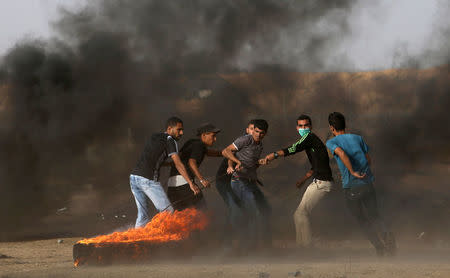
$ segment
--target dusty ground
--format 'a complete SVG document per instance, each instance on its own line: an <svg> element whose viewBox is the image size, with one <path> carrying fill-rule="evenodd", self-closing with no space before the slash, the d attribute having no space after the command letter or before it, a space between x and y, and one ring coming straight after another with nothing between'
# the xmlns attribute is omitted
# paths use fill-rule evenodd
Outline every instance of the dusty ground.
<svg viewBox="0 0 450 278"><path fill-rule="evenodd" d="M271 256L261 254L255 258L225 259L218 255L210 255L196 256L181 262L156 262L145 264L130 264L90 267L74 267L72 257L72 246L79 238L65 238L62 243L57 243L58 239L22 242L8 242L0 243L0 278L25 277L165 277L193 277L197 278L208 277L254 277L258 278L281 277L393 277L450 277L450 246L437 246L431 247L423 244L415 246L408 243L399 242L399 254L394 258L377 258L365 241L350 241L334 244L329 243L312 252L308 252L289 248L278 248L285 250Z"/></svg>

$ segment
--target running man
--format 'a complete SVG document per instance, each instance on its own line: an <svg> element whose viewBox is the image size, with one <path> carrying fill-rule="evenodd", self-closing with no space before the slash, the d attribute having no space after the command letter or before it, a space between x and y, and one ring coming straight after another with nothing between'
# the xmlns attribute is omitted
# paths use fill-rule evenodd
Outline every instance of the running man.
<svg viewBox="0 0 450 278"><path fill-rule="evenodd" d="M330 191L333 184L332 173L329 164L329 160L328 153L325 146L319 137L312 132L312 122L310 117L306 115L300 115L297 119L296 129L301 138L291 146L272 153L266 156L267 162L271 161L281 156L288 156L293 155L299 152L305 151L311 166L311 170L306 173L302 178L297 181L296 185L299 189L304 185L306 181L312 177L313 181L309 185L306 190L299 205L294 214L294 220L296 232L296 241L297 245L305 247L312 247L311 213L314 208Z"/></svg>
<svg viewBox="0 0 450 278"><path fill-rule="evenodd" d="M216 176L216 188L226 205L229 212L224 230L225 234L224 239L225 248L231 246L231 234L228 228L232 224L230 219L233 206L235 210L240 206L239 202L231 187L231 175L234 171L234 166L231 160L224 158L218 169ZM262 240L268 245L270 245L271 239L271 230L270 223L271 207L260 188L256 187L254 191L257 206L259 211L265 220L262 224L261 222L263 233L260 235L264 238ZM249 122L245 131L245 135L251 135L255 128L254 124L256 120L252 118Z"/></svg>
<svg viewBox="0 0 450 278"><path fill-rule="evenodd" d="M254 129L252 134L245 135L237 138L235 141L222 151L223 156L235 163L234 171L231 181L231 187L240 205L239 208L232 207L232 224L239 237L240 247L245 251L255 248L257 244L257 239L261 238L258 234L257 225L258 220L262 222L267 222L266 216L262 213L258 206L257 200L262 197L257 195L262 193L257 186L257 175L256 171L260 164L265 164L264 160L260 158L263 148L262 141L268 129L268 123L262 119L258 119L254 121ZM263 245L271 245L271 242L263 242Z"/></svg>
<svg viewBox="0 0 450 278"><path fill-rule="evenodd" d="M332 112L328 118L329 126L330 130L335 137L325 142L328 148L334 156L338 164L341 173L344 192L347 205L351 213L357 220L369 240L375 248L378 256L382 256L386 253L389 255L394 255L396 250L396 245L393 233L388 230L379 215L377 206L376 193L373 185L374 177L370 169L371 159L368 152L369 148L361 136L355 134L345 133L346 124L344 115L338 112Z"/></svg>

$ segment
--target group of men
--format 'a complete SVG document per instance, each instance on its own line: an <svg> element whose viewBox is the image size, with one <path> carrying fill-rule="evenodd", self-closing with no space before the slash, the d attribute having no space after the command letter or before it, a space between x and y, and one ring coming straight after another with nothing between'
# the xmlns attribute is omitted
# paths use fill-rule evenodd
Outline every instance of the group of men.
<svg viewBox="0 0 450 278"><path fill-rule="evenodd" d="M375 190L373 186L374 177L370 168L369 148L360 135L346 133L345 118L340 112L333 112L328 116L329 127L334 137L324 144L320 138L312 132L312 119L306 115L300 115L295 123L300 139L290 146L262 156L263 148L262 142L268 131L268 122L262 119L251 120L247 126L245 134L237 138L223 150L214 150L210 148L215 142L220 129L211 124L204 124L197 129L197 138L188 140L179 151L177 142L183 134L183 121L176 117L168 119L165 132L153 134L147 142L135 168L130 175L131 190L134 196L138 210L135 228L144 226L150 219L147 202L149 197L158 211L182 210L191 207L205 210L206 204L201 189L211 186L212 181L208 181L199 169L205 156L224 157L216 175L215 182L217 190L224 201L228 210L227 222L231 228L227 242L231 248L232 238L236 239L240 250L258 250L272 247L272 239L270 225L271 207L260 187L261 183L257 175L257 168L283 156L289 156L305 150L312 168L295 184L299 189L312 177L312 181L308 186L299 205L294 214L297 244L306 247L312 247L311 213L314 208L332 189L333 181L327 148L336 160L340 170L345 198L349 210L355 217L369 240L375 248L378 255L392 254L396 251L394 235L385 226L378 213ZM166 165L171 167L166 194L159 180L160 167Z"/></svg>

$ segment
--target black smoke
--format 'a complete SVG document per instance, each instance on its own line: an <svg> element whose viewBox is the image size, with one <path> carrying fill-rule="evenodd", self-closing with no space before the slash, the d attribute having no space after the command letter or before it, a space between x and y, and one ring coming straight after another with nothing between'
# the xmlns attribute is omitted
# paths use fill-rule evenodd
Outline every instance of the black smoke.
<svg viewBox="0 0 450 278"><path fill-rule="evenodd" d="M326 135L326 114L339 109L364 132L371 130L367 137L374 142L381 161L389 160L393 153L397 158L387 170L391 173L410 158L421 161L423 155L403 156L409 150L403 142L409 138L405 131L405 123L414 127L414 119L424 113L420 123L435 122L445 115L444 103L448 103L448 83L430 80L428 85L418 82L420 105L409 113L396 116L397 97L386 93L381 104L385 105L373 119L357 117L366 113L359 105L356 93L365 90L354 88L337 75L329 74L318 79L311 90L299 93L298 88L308 88L308 81L300 82L288 74L295 71L323 71L326 67L327 52L349 35L349 23L346 16L357 1L227 1L211 0L173 1L97 1L76 12L61 10L60 19L53 24L58 36L49 41L25 40L20 42L3 57L0 68L2 107L1 115L0 190L1 195L0 216L2 238L9 238L14 232L32 230L42 222L44 217L63 207L69 207L86 194L96 197L84 202L95 213L106 207L119 213L125 210L131 214L134 210L127 183L127 177L147 136L162 129L165 118L175 114L184 118L188 132L204 121L212 121L224 130L218 145L223 148L241 133L247 121L253 117L265 117L271 124L267 151L293 141L290 124L300 112L310 112L324 139ZM297 163L288 162L287 166L265 172L274 178L267 178L273 184L291 183L300 173ZM424 131L417 131L414 136L420 136L410 148L421 147L430 159L441 153L431 148L424 148L420 142L427 142ZM380 80L381 91L401 91L398 80ZM276 200L285 200L285 190L274 186L266 192ZM236 78L237 73L263 73L265 78L244 79ZM326 32L318 32L314 27L322 19L334 28ZM343 56L337 68L345 69L351 63ZM435 139L447 135L441 127L435 134ZM287 58L300 59L302 63L286 63ZM95 221L89 218L82 226L83 230ZM274 94L273 102L268 105L265 97ZM389 126L379 126L379 119L389 122ZM75 229L77 225L73 223L61 230ZM409 77L402 84L409 84L416 77ZM392 111L393 119L386 117L386 111ZM439 139L440 147L446 149L445 142ZM427 108L439 106L431 114ZM286 36L296 38L282 43ZM255 57L261 57L262 63L255 63ZM402 168L400 173L404 176L407 169ZM213 173L213 166L207 170Z"/></svg>

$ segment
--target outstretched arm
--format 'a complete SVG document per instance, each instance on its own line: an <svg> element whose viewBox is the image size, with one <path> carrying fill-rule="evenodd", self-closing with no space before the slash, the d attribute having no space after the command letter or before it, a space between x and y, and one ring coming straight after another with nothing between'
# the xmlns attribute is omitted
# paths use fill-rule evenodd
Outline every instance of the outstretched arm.
<svg viewBox="0 0 450 278"><path fill-rule="evenodd" d="M277 158L277 157L284 156L285 156L284 151L282 150L278 150L278 151L271 153L267 155L266 155L265 159L267 162L267 163ZM276 153L277 155L274 154Z"/></svg>
<svg viewBox="0 0 450 278"><path fill-rule="evenodd" d="M351 163L348 157L344 151L339 147L337 147L334 151L335 154L338 155L341 160L347 169L349 170L350 174L357 178L363 179L366 175L365 173L361 175L360 173L354 171L352 167Z"/></svg>

